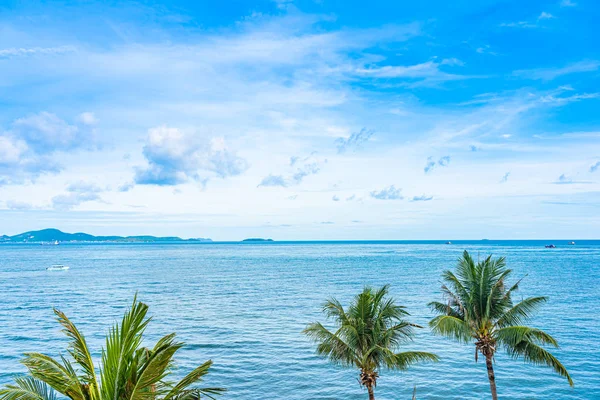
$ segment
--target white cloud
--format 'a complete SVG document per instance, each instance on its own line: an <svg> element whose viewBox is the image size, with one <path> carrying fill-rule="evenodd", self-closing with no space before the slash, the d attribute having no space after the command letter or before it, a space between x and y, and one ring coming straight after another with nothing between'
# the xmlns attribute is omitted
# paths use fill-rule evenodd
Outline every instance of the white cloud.
<svg viewBox="0 0 600 400"><path fill-rule="evenodd" d="M53 197L51 201L53 209L62 210L69 210L86 202L97 201L102 201L100 193L105 191L95 184L80 181L80 182L69 184L66 189L67 193Z"/></svg>
<svg viewBox="0 0 600 400"><path fill-rule="evenodd" d="M401 193L402 189L397 188L393 185L385 188L378 191L371 191L370 196L375 199L382 200L400 200L404 199Z"/></svg>
<svg viewBox="0 0 600 400"><path fill-rule="evenodd" d="M582 61L557 68L547 68L523 70L518 70L513 72L513 75L516 76L528 79L532 79L548 81L555 79L562 76L576 73L593 72L597 71L600 67L600 62L592 60Z"/></svg>
<svg viewBox="0 0 600 400"><path fill-rule="evenodd" d="M147 167L138 167L134 179L137 184L146 184L164 186L171 186L191 181L204 182L213 177L225 178L242 174L249 166L247 161L228 149L224 139L220 137L213 138L208 142L197 132L184 132L177 128L172 128L165 126L160 126L149 130L146 144L142 152L148 163Z"/></svg>
<svg viewBox="0 0 600 400"><path fill-rule="evenodd" d="M58 55L76 51L75 47L71 46L60 46L58 47L42 47L20 48L14 48L0 49L0 58L17 57L22 56L45 55Z"/></svg>
<svg viewBox="0 0 600 400"><path fill-rule="evenodd" d="M555 17L551 14L547 12L540 12L542 13L538 16L538 20L550 19L554 19Z"/></svg>

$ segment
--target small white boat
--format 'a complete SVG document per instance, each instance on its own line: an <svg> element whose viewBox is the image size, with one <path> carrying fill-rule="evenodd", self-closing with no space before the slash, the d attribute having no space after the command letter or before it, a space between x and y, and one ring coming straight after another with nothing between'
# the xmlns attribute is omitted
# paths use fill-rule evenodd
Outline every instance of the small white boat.
<svg viewBox="0 0 600 400"><path fill-rule="evenodd" d="M573 245L577 244L573 241L569 242L569 245Z"/></svg>
<svg viewBox="0 0 600 400"><path fill-rule="evenodd" d="M61 271L68 270L69 268L69 266L61 265L53 265L51 266L46 268L46 270L51 271Z"/></svg>

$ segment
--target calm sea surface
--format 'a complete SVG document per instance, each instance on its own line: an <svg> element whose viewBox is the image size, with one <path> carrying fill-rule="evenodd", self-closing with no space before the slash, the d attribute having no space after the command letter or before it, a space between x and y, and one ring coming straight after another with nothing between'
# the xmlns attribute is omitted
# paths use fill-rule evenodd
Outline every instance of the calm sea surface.
<svg viewBox="0 0 600 400"><path fill-rule="evenodd" d="M456 242L450 246L439 243L374 242L316 243L119 244L42 246L36 245L0 245L0 384L10 383L12 375L25 372L19 361L23 352L40 351L57 357L67 344L53 316L52 307L59 307L80 327L98 358L107 328L120 317L137 292L154 317L148 330L148 344L174 330L187 345L179 354L177 374L181 376L210 357L215 365L205 384L229 389L223 399L257 400L262 399L366 399L366 393L358 386L356 371L339 369L314 355L314 346L300 333L307 323L323 319L319 307L328 296L334 296L345 304L366 285L391 284L391 294L412 313L412 321L424 325L433 316L425 304L440 297L440 272L453 266L463 249L483 255L507 256L509 266L515 270L514 279L525 276L519 293L523 296L546 295L551 298L531 324L554 334L562 346L554 352L571 373L576 385L574 389L547 368L531 366L498 355L496 369L500 399L600 399L600 242L582 241L573 247L557 241L558 249L545 249L542 242L488 242ZM418 366L407 372L382 372L376 391L378 399L410 399L415 385L419 399L489 399L485 364L474 362L474 348L437 337L424 328L406 349L435 351L442 359L441 363ZM45 271L50 264L70 265L69 271Z"/></svg>

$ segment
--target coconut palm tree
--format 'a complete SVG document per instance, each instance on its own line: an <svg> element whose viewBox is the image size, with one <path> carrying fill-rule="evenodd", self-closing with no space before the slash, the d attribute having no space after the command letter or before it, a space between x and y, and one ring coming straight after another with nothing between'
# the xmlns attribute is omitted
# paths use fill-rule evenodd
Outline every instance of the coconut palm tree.
<svg viewBox="0 0 600 400"><path fill-rule="evenodd" d="M513 271L506 268L505 257L494 259L490 256L479 262L475 262L469 253L465 251L456 268L456 272L446 271L442 275L445 282L441 288L447 302L432 302L428 305L439 315L431 320L430 326L434 332L463 342L475 342L475 361L480 353L485 359L492 396L494 400L498 399L494 371L494 355L499 348L503 348L512 358L521 358L530 363L549 366L557 373L566 378L572 387L573 382L565 367L543 346L548 345L558 347L557 341L544 331L524 325L540 305L547 301L547 297L529 297L515 304L512 299L512 294L518 290L520 281L508 287L506 281Z"/></svg>
<svg viewBox="0 0 600 400"><path fill-rule="evenodd" d="M184 344L175 340L175 333L170 334L159 340L153 348L142 347L142 336L151 318L146 317L148 306L134 298L132 306L125 314L121 322L110 329L106 338L106 347L102 350L101 363L97 372L85 339L83 335L64 313L58 310L54 310L59 322L70 341L68 351L73 360L61 356L60 361L40 353L26 353L22 363L28 368L29 376L16 378L14 384L8 385L0 391L0 400L56 400L56 392L72 400L194 400L219 394L224 390L219 388L197 388L192 386L201 380L209 371L212 361L208 361L199 366L178 382L173 382L168 379L173 365L173 356Z"/></svg>
<svg viewBox="0 0 600 400"><path fill-rule="evenodd" d="M424 352L396 352L397 348L413 338L415 328L422 328L418 325L405 321L403 318L409 315L405 308L395 304L394 299L386 297L389 286L384 286L376 290L366 286L361 294L357 295L351 305L345 310L337 299L329 299L323 306L323 311L327 318L335 321L336 329L331 331L318 322L309 324L304 331L317 344L317 353L328 358L332 362L340 365L360 369L359 383L367 389L370 400L374 400L374 391L380 371L383 367L391 369L406 370L410 365L424 361L438 361L438 356Z"/></svg>

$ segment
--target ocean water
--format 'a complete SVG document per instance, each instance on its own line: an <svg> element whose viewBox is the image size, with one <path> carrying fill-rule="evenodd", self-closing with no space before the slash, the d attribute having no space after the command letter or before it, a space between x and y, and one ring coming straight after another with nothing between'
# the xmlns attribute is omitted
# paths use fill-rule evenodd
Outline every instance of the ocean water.
<svg viewBox="0 0 600 400"><path fill-rule="evenodd" d="M571 246L559 241L557 249L545 249L542 242L488 242L456 242L450 246L437 242L246 243L184 244L89 244L50 246L28 245L0 245L0 385L10 382L13 375L25 372L19 361L23 352L38 351L54 356L65 353L66 342L52 313L52 307L59 307L82 329L97 360L108 327L119 319L137 291L139 299L149 304L153 319L147 331L148 345L174 330L187 345L179 352L177 376L211 358L215 365L204 383L208 386L221 386L229 389L223 399L257 400L262 399L366 399L368 394L357 384L357 372L333 366L314 354L314 345L300 333L307 323L324 319L319 308L327 297L334 296L345 304L366 285L391 284L391 294L412 313L411 320L425 326L432 315L425 304L440 297L440 272L453 267L463 249L482 255L506 256L509 266L515 270L514 279L523 277L520 295L546 295L551 298L530 324L544 329L558 339L562 347L554 352L573 375L575 389L548 368L528 365L500 354L495 361L500 399L600 399L600 241L590 241ZM426 350L439 354L441 363L420 365L406 372L382 371L376 391L377 399L410 399L415 385L418 399L490 399L485 364L474 362L474 348L434 336L425 327L404 350ZM45 271L50 264L70 265L69 271Z"/></svg>

